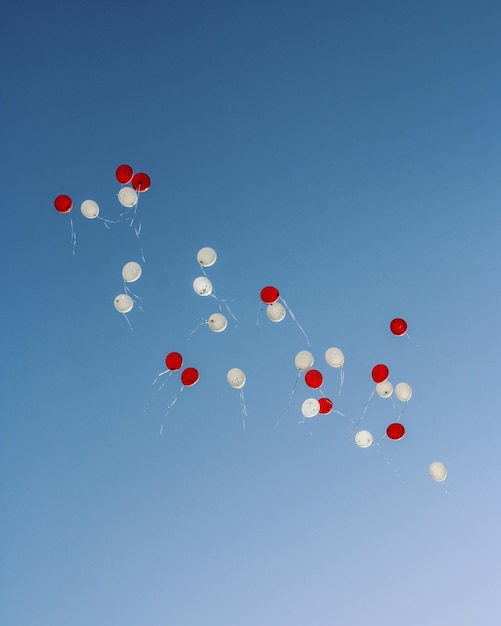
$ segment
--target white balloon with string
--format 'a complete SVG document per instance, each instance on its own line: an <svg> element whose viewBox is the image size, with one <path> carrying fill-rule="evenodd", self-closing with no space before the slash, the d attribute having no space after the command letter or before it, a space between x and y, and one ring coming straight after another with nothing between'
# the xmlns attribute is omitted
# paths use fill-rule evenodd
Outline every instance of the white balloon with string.
<svg viewBox="0 0 501 626"><path fill-rule="evenodd" d="M119 190L118 194L118 199L121 205L127 208L132 208L137 204L138 200L138 195L134 188L128 186L124 186Z"/></svg>
<svg viewBox="0 0 501 626"><path fill-rule="evenodd" d="M355 442L357 446L364 449L370 447L373 442L373 436L369 431L365 430L361 430L356 433L355 438Z"/></svg>
<svg viewBox="0 0 501 626"><path fill-rule="evenodd" d="M286 310L284 306L278 302L267 305L266 313L268 318L273 322L277 323L283 321L286 316Z"/></svg>
<svg viewBox="0 0 501 626"><path fill-rule="evenodd" d="M114 302L115 309L124 316L128 324L130 329L133 330L130 322L127 315L132 309L134 305L134 302L131 297L127 294L120 294L115 297Z"/></svg>
<svg viewBox="0 0 501 626"><path fill-rule="evenodd" d="M193 288L196 294L200 296L206 297L211 295L213 291L212 282L205 276L198 276L193 282Z"/></svg>
<svg viewBox="0 0 501 626"><path fill-rule="evenodd" d="M275 426L276 428L286 416L290 408L293 396L302 373L311 368L314 362L314 357L312 353L306 350L302 350L295 355L294 364L297 370L297 374L289 396L288 402L285 410L282 416L276 422Z"/></svg>
<svg viewBox="0 0 501 626"><path fill-rule="evenodd" d="M82 202L81 207L81 214L88 219L95 219L99 214L99 207L97 203L93 200L88 199Z"/></svg>
<svg viewBox="0 0 501 626"><path fill-rule="evenodd" d="M244 431L245 429L245 422L247 415L247 411L243 389L246 383L246 376L243 370L239 368L235 367L230 369L227 373L227 381L230 386L234 389L239 390L240 399L242 415L242 425Z"/></svg>
<svg viewBox="0 0 501 626"><path fill-rule="evenodd" d="M327 363L330 367L336 368L340 368L341 371L340 376L340 383L338 395L339 396L341 395L342 389L344 382L344 366L345 358L344 354L340 348L336 347L331 347L326 350L325 355L325 359Z"/></svg>
<svg viewBox="0 0 501 626"><path fill-rule="evenodd" d="M443 462L435 461L430 464L429 469L429 473L432 479L438 482L444 482L447 477L447 469Z"/></svg>
<svg viewBox="0 0 501 626"><path fill-rule="evenodd" d="M197 254L197 260L199 264L203 267L210 267L216 263L217 257L217 253L213 248L209 247L201 248Z"/></svg>
<svg viewBox="0 0 501 626"><path fill-rule="evenodd" d="M319 401L315 398L308 398L302 403L302 407L301 409L303 417L309 419L314 417L319 414L320 409L320 405Z"/></svg>
<svg viewBox="0 0 501 626"><path fill-rule="evenodd" d="M376 393L379 397L384 398L390 397L392 395L393 391L393 387L392 383L388 380L385 381L380 383L376 383Z"/></svg>
<svg viewBox="0 0 501 626"><path fill-rule="evenodd" d="M412 388L408 383L404 382L399 382L395 387L395 396L402 402L408 402L412 396Z"/></svg>
<svg viewBox="0 0 501 626"><path fill-rule="evenodd" d="M142 273L142 268L140 264L134 261L129 261L123 266L122 271L122 276L125 293L131 297L136 303L142 298L131 290L129 284L136 282L141 277ZM141 311L143 310L140 304L138 306Z"/></svg>
<svg viewBox="0 0 501 626"><path fill-rule="evenodd" d="M221 313L214 313L209 317L208 321L208 325L211 331L216 333L223 332L227 327L228 322L226 317Z"/></svg>

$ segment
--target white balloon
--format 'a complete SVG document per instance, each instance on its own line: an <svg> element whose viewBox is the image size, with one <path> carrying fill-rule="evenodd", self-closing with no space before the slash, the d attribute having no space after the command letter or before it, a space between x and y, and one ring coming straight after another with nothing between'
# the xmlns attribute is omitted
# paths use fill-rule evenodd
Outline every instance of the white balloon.
<svg viewBox="0 0 501 626"><path fill-rule="evenodd" d="M125 314L131 311L133 307L134 303L132 299L129 295L125 294L120 294L114 298L114 305L117 311L121 313Z"/></svg>
<svg viewBox="0 0 501 626"><path fill-rule="evenodd" d="M125 207L130 208L137 204L138 198L136 191L131 187L124 186L120 190L118 194L118 199L121 205Z"/></svg>
<svg viewBox="0 0 501 626"><path fill-rule="evenodd" d="M131 261L127 263L123 266L122 273L122 277L125 282L129 283L134 282L139 279L142 273L142 269L140 265L136 262Z"/></svg>
<svg viewBox="0 0 501 626"><path fill-rule="evenodd" d="M210 329L214 332L221 332L225 330L227 326L227 318L223 314L219 313L214 313L209 317L208 321L208 325Z"/></svg>
<svg viewBox="0 0 501 626"><path fill-rule="evenodd" d="M361 448L367 448L371 446L373 442L373 436L369 431L365 430L360 430L362 431L357 432L355 436L355 441L357 445Z"/></svg>
<svg viewBox="0 0 501 626"><path fill-rule="evenodd" d="M344 354L340 349L335 347L331 347L326 351L325 355L325 359L328 365L332 367L338 368L343 366L344 362Z"/></svg>
<svg viewBox="0 0 501 626"><path fill-rule="evenodd" d="M200 265L204 267L210 267L216 262L217 258L217 253L213 248L209 247L205 247L200 249L197 255L197 260Z"/></svg>
<svg viewBox="0 0 501 626"><path fill-rule="evenodd" d="M81 211L84 216L89 219L93 219L97 217L99 213L99 206L95 201L91 200L84 200L81 205Z"/></svg>
<svg viewBox="0 0 501 626"><path fill-rule="evenodd" d="M266 313L269 319L273 322L281 322L285 318L286 314L286 308L278 301L267 305Z"/></svg>
<svg viewBox="0 0 501 626"><path fill-rule="evenodd" d="M376 385L376 391L377 395L383 398L392 396L393 391L393 387L392 383L388 380L385 381L377 384Z"/></svg>
<svg viewBox="0 0 501 626"><path fill-rule="evenodd" d="M395 387L395 394L398 399L403 402L408 402L412 395L412 388L408 383L404 382L399 382Z"/></svg>
<svg viewBox="0 0 501 626"><path fill-rule="evenodd" d="M196 293L201 296L209 296L212 292L212 283L206 276L201 276L196 278L193 282L193 288Z"/></svg>
<svg viewBox="0 0 501 626"><path fill-rule="evenodd" d="M311 418L315 416L319 413L320 407L319 401L314 398L308 398L303 402L302 407L302 413L305 418Z"/></svg>
<svg viewBox="0 0 501 626"><path fill-rule="evenodd" d="M243 388L246 382L246 376L244 372L239 368L233 368L228 371L227 376L227 380L230 385L231 386L236 389L240 389Z"/></svg>
<svg viewBox="0 0 501 626"><path fill-rule="evenodd" d="M447 476L447 470L445 465L442 462L436 461L431 463L429 467L429 471L430 475L434 480L438 482L444 482Z"/></svg>
<svg viewBox="0 0 501 626"><path fill-rule="evenodd" d="M298 352L295 358L295 364L296 368L300 371L304 371L312 367L314 362L314 358L311 352L307 351Z"/></svg>

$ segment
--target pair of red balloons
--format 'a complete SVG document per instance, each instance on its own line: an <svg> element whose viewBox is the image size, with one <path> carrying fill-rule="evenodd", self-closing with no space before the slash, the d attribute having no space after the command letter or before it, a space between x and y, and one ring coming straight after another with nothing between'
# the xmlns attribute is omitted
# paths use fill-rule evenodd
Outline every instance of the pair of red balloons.
<svg viewBox="0 0 501 626"><path fill-rule="evenodd" d="M150 188L151 182L150 177L146 174L142 172L140 173L134 174L132 167L126 164L121 164L116 170L116 178L120 184L131 184L134 189L139 192L145 192Z"/></svg>
<svg viewBox="0 0 501 626"><path fill-rule="evenodd" d="M199 377L199 373L197 369L192 367L188 367L183 370L181 374L181 381L184 386L192 386L198 382ZM175 371L179 370L182 366L183 362L183 358L181 354L177 352L170 352L166 357L165 362L168 370Z"/></svg>

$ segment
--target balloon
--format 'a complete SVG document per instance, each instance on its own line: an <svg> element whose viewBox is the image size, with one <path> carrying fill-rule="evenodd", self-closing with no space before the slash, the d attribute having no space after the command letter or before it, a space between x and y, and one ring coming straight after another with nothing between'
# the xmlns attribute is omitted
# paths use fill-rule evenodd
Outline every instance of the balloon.
<svg viewBox="0 0 501 626"><path fill-rule="evenodd" d="M407 382L401 382L396 385L395 390L395 394L398 399L403 402L408 402L412 395L412 388Z"/></svg>
<svg viewBox="0 0 501 626"><path fill-rule="evenodd" d="M129 283L134 282L139 279L142 273L142 269L140 265L136 262L131 261L127 263L123 266L122 273L122 277L125 282Z"/></svg>
<svg viewBox="0 0 501 626"><path fill-rule="evenodd" d="M137 204L138 198L136 191L131 187L122 187L118 194L118 199L121 205L127 208L131 208Z"/></svg>
<svg viewBox="0 0 501 626"><path fill-rule="evenodd" d="M275 302L279 299L279 290L272 286L266 286L261 290L260 295L262 301L266 304L271 304Z"/></svg>
<svg viewBox="0 0 501 626"><path fill-rule="evenodd" d="M217 255L216 251L212 248L208 247L203 247L205 248L200 249L197 255L197 260L200 265L204 267L208 267L213 266L217 259Z"/></svg>
<svg viewBox="0 0 501 626"><path fill-rule="evenodd" d="M376 384L376 391L377 395L383 398L392 396L393 390L393 386L389 380Z"/></svg>
<svg viewBox="0 0 501 626"><path fill-rule="evenodd" d="M371 446L373 442L373 436L369 431L365 430L360 430L362 431L357 432L355 436L355 441L357 445L361 448L367 448Z"/></svg>
<svg viewBox="0 0 501 626"><path fill-rule="evenodd" d="M150 188L151 182L150 178L147 174L143 173L137 173L132 177L131 184L134 189L140 193L145 192Z"/></svg>
<svg viewBox="0 0 501 626"><path fill-rule="evenodd" d="M97 217L99 213L99 206L95 201L91 200L85 200L81 205L81 211L84 216L89 219L93 219Z"/></svg>
<svg viewBox="0 0 501 626"><path fill-rule="evenodd" d="M320 371L313 369L311 369L306 372L305 377L305 381L308 386L312 388L320 388L323 382L323 377Z"/></svg>
<svg viewBox="0 0 501 626"><path fill-rule="evenodd" d="M133 177L133 168L126 164L121 164L116 170L116 178L120 184L126 184L130 183Z"/></svg>
<svg viewBox="0 0 501 626"><path fill-rule="evenodd" d="M387 428L386 433L389 438L393 440L399 440L403 438L405 434L405 429L403 425L399 423L391 423Z"/></svg>
<svg viewBox="0 0 501 626"><path fill-rule="evenodd" d="M281 322L285 318L286 314L286 309L282 304L278 302L274 302L267 305L266 313L269 319L273 322Z"/></svg>
<svg viewBox="0 0 501 626"><path fill-rule="evenodd" d="M132 299L129 295L125 294L120 294L114 298L114 305L117 311L121 312L121 313L125 314L131 311L133 307L134 303Z"/></svg>
<svg viewBox="0 0 501 626"><path fill-rule="evenodd" d="M338 368L343 366L344 362L344 354L340 349L335 347L330 347L325 353L325 359L328 365L332 367Z"/></svg>
<svg viewBox="0 0 501 626"><path fill-rule="evenodd" d="M181 381L184 386L192 386L197 383L199 378L199 374L198 370L192 367L187 367L189 368L184 369L181 375Z"/></svg>
<svg viewBox="0 0 501 626"><path fill-rule="evenodd" d="M295 364L296 368L300 371L304 371L312 367L314 362L314 358L312 354L308 351L302 351L296 354L295 360Z"/></svg>
<svg viewBox="0 0 501 626"><path fill-rule="evenodd" d="M436 482L442 482L446 480L447 474L447 470L445 465L442 462L437 461L430 463L429 470L430 475Z"/></svg>
<svg viewBox="0 0 501 626"><path fill-rule="evenodd" d="M209 296L212 292L212 283L206 276L201 276L196 278L193 282L193 288L196 293L201 296Z"/></svg>
<svg viewBox="0 0 501 626"><path fill-rule="evenodd" d="M329 399L325 397L323 397L318 400L319 404L319 413L322 414L329 414L333 409L333 402Z"/></svg>
<svg viewBox="0 0 501 626"><path fill-rule="evenodd" d="M389 374L389 370L387 366L383 364L378 364L373 367L372 372L372 377L375 383L382 383L388 378Z"/></svg>
<svg viewBox="0 0 501 626"><path fill-rule="evenodd" d="M70 212L73 206L72 199L67 195L62 194L56 197L54 201L54 206L57 211L61 213L66 213Z"/></svg>
<svg viewBox="0 0 501 626"><path fill-rule="evenodd" d="M319 413L320 409L320 404L318 400L314 398L308 398L303 402L302 407L302 413L305 418L311 418L315 416Z"/></svg>
<svg viewBox="0 0 501 626"><path fill-rule="evenodd" d="M227 376L227 380L231 387L236 388L234 389L239 389L243 388L246 382L246 376L242 369L237 368L233 368L228 371Z"/></svg>
<svg viewBox="0 0 501 626"><path fill-rule="evenodd" d="M167 368L172 371L178 371L181 367L183 362L183 358L181 354L177 352L172 352L167 355L165 361Z"/></svg>
<svg viewBox="0 0 501 626"><path fill-rule="evenodd" d="M401 336L405 334L408 326L404 319L398 318L394 318L390 323L390 329L393 334L397 336Z"/></svg>
<svg viewBox="0 0 501 626"><path fill-rule="evenodd" d="M208 320L208 325L210 329L214 332L221 332L225 330L227 326L227 318L223 314L219 313L213 313Z"/></svg>

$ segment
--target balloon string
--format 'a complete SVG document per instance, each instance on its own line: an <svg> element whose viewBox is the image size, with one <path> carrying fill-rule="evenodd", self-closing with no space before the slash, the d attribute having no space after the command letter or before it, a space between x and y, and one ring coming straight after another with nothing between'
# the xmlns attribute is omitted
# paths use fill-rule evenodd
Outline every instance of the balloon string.
<svg viewBox="0 0 501 626"><path fill-rule="evenodd" d="M281 421L285 418L289 411L294 393L299 380L301 375L301 371L298 371L295 382L294 382L288 401L285 412L284 413L275 424L275 428L277 428Z"/></svg>
<svg viewBox="0 0 501 626"><path fill-rule="evenodd" d="M138 300L142 300L142 298L133 292L128 286L125 280L124 283L124 287L125 293L129 295L137 304L138 308L142 311L144 311L142 307L138 302Z"/></svg>
<svg viewBox="0 0 501 626"><path fill-rule="evenodd" d="M299 323L296 318L294 314L288 305L284 298L280 298L291 317L298 327L304 336L307 342L308 347L311 348L311 344L309 339L306 333L303 328Z"/></svg>
<svg viewBox="0 0 501 626"><path fill-rule="evenodd" d="M339 415L344 417L346 415L337 410L333 408L332 411Z"/></svg>
<svg viewBox="0 0 501 626"><path fill-rule="evenodd" d="M247 410L245 401L243 388L241 389L240 390L240 399L242 414L242 425L244 431L245 429L245 419L247 416Z"/></svg>
<svg viewBox="0 0 501 626"><path fill-rule="evenodd" d="M399 472L394 468L392 464L385 454L381 451L380 447L380 443L383 439L388 438L384 434L377 443L375 443L373 447L382 459L400 481L405 483L405 480L401 476Z"/></svg>
<svg viewBox="0 0 501 626"><path fill-rule="evenodd" d="M77 240L76 233L71 215L70 218L70 239L72 247L72 254L75 255L76 253L76 242Z"/></svg>
<svg viewBox="0 0 501 626"><path fill-rule="evenodd" d="M164 380L157 390L158 391L159 391L165 386L173 372L173 371L168 369L164 371L159 373L156 377L152 383L152 388L160 377L166 374L168 374L167 378Z"/></svg>
<svg viewBox="0 0 501 626"><path fill-rule="evenodd" d="M202 319L196 327L189 333L188 337L188 341L189 341L194 333L200 329L203 325L208 324L208 320L204 320Z"/></svg>
<svg viewBox="0 0 501 626"><path fill-rule="evenodd" d="M176 403L178 400L184 388L184 385L182 385L178 393L174 399L167 407L165 411L161 425L160 431L160 435L162 435L164 423L165 423L167 416L169 412Z"/></svg>
<svg viewBox="0 0 501 626"><path fill-rule="evenodd" d="M211 297L215 298L218 303L219 310L221 313L222 309L221 303L224 303L226 308L228 312L235 321L238 321L237 317L234 315L229 306L227 302L231 300L225 299L219 299L214 290L212 290Z"/></svg>
<svg viewBox="0 0 501 626"><path fill-rule="evenodd" d="M360 417L356 423L355 422L354 427L350 433L351 434L353 433L355 428L360 424L364 417L365 413L366 413L371 400L375 393L375 389L374 389L371 394L368 400L364 406L362 413Z"/></svg>
<svg viewBox="0 0 501 626"><path fill-rule="evenodd" d="M341 396L342 390L344 383L344 366L345 365L341 366L340 385L338 396Z"/></svg>
<svg viewBox="0 0 501 626"><path fill-rule="evenodd" d="M132 325L130 321L125 313L122 314L126 320L131 331L133 331L133 329Z"/></svg>

